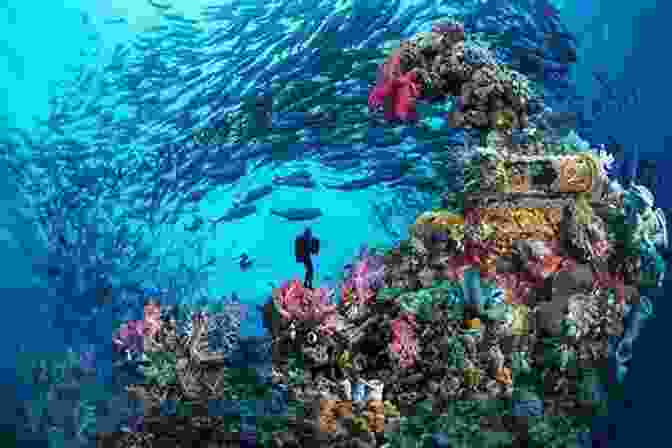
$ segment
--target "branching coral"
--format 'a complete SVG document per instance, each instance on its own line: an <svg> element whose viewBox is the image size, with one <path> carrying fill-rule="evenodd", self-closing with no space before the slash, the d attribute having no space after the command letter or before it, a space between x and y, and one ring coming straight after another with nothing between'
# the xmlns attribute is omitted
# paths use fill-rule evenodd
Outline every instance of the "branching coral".
<svg viewBox="0 0 672 448"><path fill-rule="evenodd" d="M276 307L281 317L287 321L308 321L315 322L318 326L319 331L324 334L332 334L335 329L336 322L335 318L336 310L336 305L331 303L331 292L323 288L312 289L305 288L297 279L286 283L282 287L278 288L273 291L273 299Z"/></svg>

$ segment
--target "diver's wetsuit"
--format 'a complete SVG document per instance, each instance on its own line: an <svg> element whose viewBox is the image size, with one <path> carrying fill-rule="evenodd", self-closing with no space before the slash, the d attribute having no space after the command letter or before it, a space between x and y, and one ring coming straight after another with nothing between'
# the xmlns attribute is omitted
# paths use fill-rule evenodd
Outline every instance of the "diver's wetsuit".
<svg viewBox="0 0 672 448"><path fill-rule="evenodd" d="M310 255L306 255L304 262L304 265L306 270L305 274L304 287L311 289L313 288L312 284L314 273L314 269L312 260Z"/></svg>
<svg viewBox="0 0 672 448"><path fill-rule="evenodd" d="M305 274L304 287L306 288L313 289L314 266L312 260L311 255L317 255L319 252L319 240L313 237L312 233L308 227L303 233L296 238L295 243L295 251L296 261L304 264L306 270Z"/></svg>

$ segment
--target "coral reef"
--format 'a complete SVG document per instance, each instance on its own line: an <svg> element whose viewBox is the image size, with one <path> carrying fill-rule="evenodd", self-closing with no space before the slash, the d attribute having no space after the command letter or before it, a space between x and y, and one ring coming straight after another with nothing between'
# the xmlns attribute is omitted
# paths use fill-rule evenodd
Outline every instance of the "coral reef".
<svg viewBox="0 0 672 448"><path fill-rule="evenodd" d="M465 40L464 26L457 22L436 23L430 32L420 33L402 43L380 68L378 80L369 97L369 106L373 109L383 107L386 119L416 120L415 105L418 100L437 100L437 98L456 97L457 107L450 114L451 127L462 128L490 129L497 128L510 129L527 127L527 104L531 95L530 85L525 76L499 63L489 49L471 40Z"/></svg>
<svg viewBox="0 0 672 448"><path fill-rule="evenodd" d="M415 120L417 101L455 96L457 106L451 113L452 125L483 131L477 153L465 158L464 187L456 207L445 207L421 213L409 229L409 238L381 254L364 247L345 268L338 288L306 288L294 279L274 289L264 308L264 320L272 338L262 344L273 364L269 374L237 368L231 360L249 347L234 334L239 325L234 307L216 313L194 309L181 321L163 317L154 303L148 303L143 321L126 322L113 338L124 355L118 365L141 371L146 381L129 388L145 400L145 433L156 438L160 410L171 400L187 407L174 413L175 434L161 435L163 443L190 435L219 446L236 442L223 436L226 429L237 433L238 442L274 447L305 446L416 446L418 441L447 446L568 446L590 427L590 418L603 413L610 394L598 393L609 373L606 366L615 365L615 377L622 382L632 355L632 344L653 314L651 301L639 289L660 285L665 266L657 250L667 246L666 222L650 191L636 183L624 189L609 177L613 158L601 148L583 147L572 133L562 140L528 124L528 104L532 98L529 82L520 74L503 66L484 44L466 34L463 24L446 20L402 43L379 69L378 81L369 97L369 106L392 120ZM245 402L255 400L257 437L251 441L244 417L233 423L225 417L245 415ZM224 417L214 416L206 403L216 401ZM206 435L204 427L217 427Z"/></svg>

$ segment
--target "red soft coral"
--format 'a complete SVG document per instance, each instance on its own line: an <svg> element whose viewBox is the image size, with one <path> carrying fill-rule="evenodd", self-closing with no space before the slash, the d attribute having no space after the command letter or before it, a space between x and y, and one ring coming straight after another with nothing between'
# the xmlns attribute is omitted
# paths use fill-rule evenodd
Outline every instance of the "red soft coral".
<svg viewBox="0 0 672 448"><path fill-rule="evenodd" d="M409 72L395 79L390 82L390 95L386 98L385 111L385 118L391 121L398 119L404 121L413 121L417 120L416 103L420 95L420 88L418 84L417 76L415 72Z"/></svg>
<svg viewBox="0 0 672 448"><path fill-rule="evenodd" d="M417 119L416 106L417 99L420 97L420 88L419 81L415 72L402 73L400 65L400 52L398 51L391 55L389 59L383 64L379 70L377 82L370 94L368 102L370 109L374 109L383 107L386 119L391 121L398 120L408 121Z"/></svg>

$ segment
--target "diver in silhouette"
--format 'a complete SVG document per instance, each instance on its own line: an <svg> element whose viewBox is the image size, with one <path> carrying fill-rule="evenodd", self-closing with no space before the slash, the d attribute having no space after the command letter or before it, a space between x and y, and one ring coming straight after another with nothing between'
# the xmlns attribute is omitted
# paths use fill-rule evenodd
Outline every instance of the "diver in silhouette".
<svg viewBox="0 0 672 448"><path fill-rule="evenodd" d="M297 263L303 263L306 270L304 283L304 287L314 289L312 284L314 273L314 268L311 255L317 255L319 252L320 243L318 239L313 236L309 227L304 232L295 239L295 255Z"/></svg>
<svg viewBox="0 0 672 448"><path fill-rule="evenodd" d="M242 271L246 271L250 269L253 265L254 264L253 260L249 257L247 253L243 253L238 257L234 258L234 261L237 261L241 270Z"/></svg>

